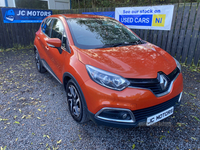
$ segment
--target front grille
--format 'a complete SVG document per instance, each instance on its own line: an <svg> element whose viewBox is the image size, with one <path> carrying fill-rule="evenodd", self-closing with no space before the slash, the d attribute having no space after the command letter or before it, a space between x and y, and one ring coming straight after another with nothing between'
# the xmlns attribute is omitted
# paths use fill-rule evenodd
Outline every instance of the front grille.
<svg viewBox="0 0 200 150"><path fill-rule="evenodd" d="M158 77L153 79L127 79L130 83L129 87L135 87L147 89L151 90L155 95L160 94L167 91L169 88L171 83L177 75L180 72L178 68L176 68L176 69L169 74L170 75L165 75L164 73L160 72L158 73ZM168 82L168 83L165 89L162 89L160 84L159 75L160 74L165 76Z"/></svg>
<svg viewBox="0 0 200 150"><path fill-rule="evenodd" d="M180 94L179 95L165 102L151 107L138 110L134 111L132 111L135 117L136 122L137 121L140 121L147 118L148 117L152 116L165 110L171 107L177 105L175 104L179 102L178 101Z"/></svg>

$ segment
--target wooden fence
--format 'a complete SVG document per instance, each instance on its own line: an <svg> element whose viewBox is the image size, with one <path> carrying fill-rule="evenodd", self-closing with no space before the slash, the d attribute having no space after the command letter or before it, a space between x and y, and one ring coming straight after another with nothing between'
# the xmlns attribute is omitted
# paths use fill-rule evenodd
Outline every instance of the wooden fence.
<svg viewBox="0 0 200 150"><path fill-rule="evenodd" d="M180 3L174 5L174 12L172 24L172 27L170 31L154 30L142 30L134 29L133 31L139 36L143 39L156 45L164 49L182 63L200 65L200 38L199 34L200 34L199 30L200 24L200 7L199 3ZM1 9L0 10L0 48L9 48L14 47L19 45L26 46L32 44L34 39L35 33L38 29L40 24L36 23L24 23L4 24L3 21ZM114 11L116 8L89 8L87 9L60 10L53 10L53 14L72 14L86 12Z"/></svg>

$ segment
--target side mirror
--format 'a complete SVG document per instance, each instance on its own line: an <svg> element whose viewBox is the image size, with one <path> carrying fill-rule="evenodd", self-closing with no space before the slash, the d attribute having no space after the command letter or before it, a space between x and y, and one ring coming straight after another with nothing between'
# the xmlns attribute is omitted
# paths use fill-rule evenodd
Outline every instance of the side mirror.
<svg viewBox="0 0 200 150"><path fill-rule="evenodd" d="M48 46L53 48L57 48L60 54L62 53L62 49L61 48L62 41L60 39L56 38L51 38L46 40Z"/></svg>

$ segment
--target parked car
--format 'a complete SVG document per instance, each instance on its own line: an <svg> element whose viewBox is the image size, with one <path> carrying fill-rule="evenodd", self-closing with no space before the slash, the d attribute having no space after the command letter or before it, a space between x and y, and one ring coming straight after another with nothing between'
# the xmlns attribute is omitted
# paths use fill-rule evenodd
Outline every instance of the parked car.
<svg viewBox="0 0 200 150"><path fill-rule="evenodd" d="M41 73L48 71L57 81L63 85L66 92L66 99L71 115L76 122L83 123L91 119L97 124L118 127L134 127L145 123L148 126L161 120L173 114L175 107L180 104L183 87L183 80L181 70L181 66L178 61L162 49L152 44L141 39L133 32L128 28L116 20L108 17L91 15L71 14L61 15L53 15L48 17L42 22L40 27L35 36L34 44L34 48L37 70Z"/></svg>

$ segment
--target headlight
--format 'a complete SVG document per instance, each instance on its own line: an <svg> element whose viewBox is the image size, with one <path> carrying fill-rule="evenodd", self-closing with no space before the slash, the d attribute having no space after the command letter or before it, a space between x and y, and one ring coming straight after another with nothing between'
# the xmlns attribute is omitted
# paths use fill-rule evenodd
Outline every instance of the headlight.
<svg viewBox="0 0 200 150"><path fill-rule="evenodd" d="M130 83L129 81L118 75L105 71L89 65L86 65L86 68L92 80L101 85L108 88L120 91L121 90L125 89Z"/></svg>
<svg viewBox="0 0 200 150"><path fill-rule="evenodd" d="M173 57L176 63L176 64L180 71L181 73L181 66L179 62Z"/></svg>

